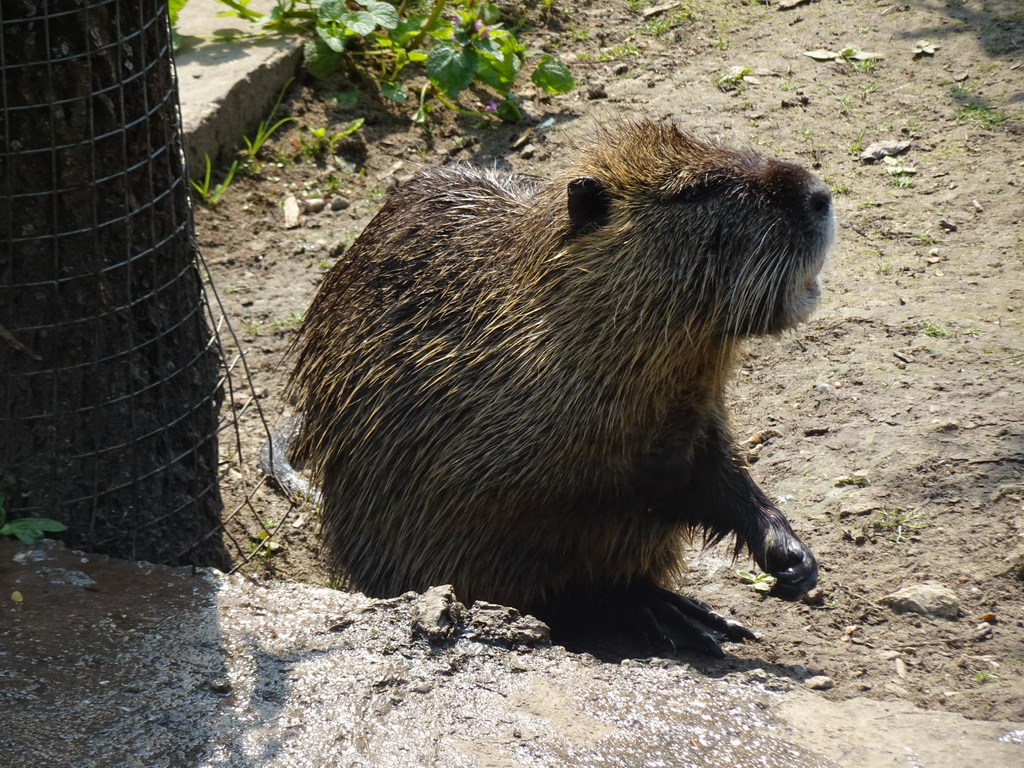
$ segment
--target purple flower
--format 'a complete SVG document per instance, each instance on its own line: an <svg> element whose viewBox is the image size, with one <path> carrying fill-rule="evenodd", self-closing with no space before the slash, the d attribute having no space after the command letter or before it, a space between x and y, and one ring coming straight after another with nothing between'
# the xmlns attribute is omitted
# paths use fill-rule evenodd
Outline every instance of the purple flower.
<svg viewBox="0 0 1024 768"><path fill-rule="evenodd" d="M489 39L490 27L484 27L479 34L479 39Z"/></svg>
<svg viewBox="0 0 1024 768"><path fill-rule="evenodd" d="M479 31L480 31L483 26L483 22L479 19L477 19L474 23L474 30Z"/></svg>
<svg viewBox="0 0 1024 768"><path fill-rule="evenodd" d="M495 100L490 100L484 107L484 111L497 111L498 105Z"/></svg>

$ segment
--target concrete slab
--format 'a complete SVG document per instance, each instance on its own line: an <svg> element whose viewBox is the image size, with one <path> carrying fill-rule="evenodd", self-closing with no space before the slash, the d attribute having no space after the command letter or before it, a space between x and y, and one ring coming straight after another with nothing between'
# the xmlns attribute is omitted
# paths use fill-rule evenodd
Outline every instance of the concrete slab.
<svg viewBox="0 0 1024 768"><path fill-rule="evenodd" d="M836 703L760 670L712 678L670 658L606 663L544 644L529 621L503 608L478 604L468 611L443 602L439 613L413 593L386 601L295 583L260 584L240 577L128 562L70 551L51 541L30 549L0 540L0 754L9 768L190 765L211 768L342 766L546 768L663 766L797 768L989 768L1024 765L1024 723L971 721L953 713L921 711L906 703L857 699Z"/></svg>
<svg viewBox="0 0 1024 768"><path fill-rule="evenodd" d="M207 154L213 163L241 146L243 136L250 135L267 114L281 88L294 76L301 61L301 40L276 37L242 37L253 33L256 28L238 19L218 17L225 7L214 0L189 0L179 17L177 27L183 43L175 55L179 81L179 91L186 148L186 158L193 176L201 175ZM274 5L270 0L254 0L249 7L261 11Z"/></svg>

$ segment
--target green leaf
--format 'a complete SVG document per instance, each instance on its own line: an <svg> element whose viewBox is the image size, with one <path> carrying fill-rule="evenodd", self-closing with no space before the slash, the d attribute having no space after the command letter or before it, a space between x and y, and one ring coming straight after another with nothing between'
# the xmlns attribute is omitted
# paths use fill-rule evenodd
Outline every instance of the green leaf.
<svg viewBox="0 0 1024 768"><path fill-rule="evenodd" d="M388 39L393 46L404 47L411 40L419 34L423 20L416 18L411 19L402 20L392 28L389 28Z"/></svg>
<svg viewBox="0 0 1024 768"><path fill-rule="evenodd" d="M382 82L380 85L381 92L387 98L395 102L402 103L406 101L408 97L408 88L403 82L386 83Z"/></svg>
<svg viewBox="0 0 1024 768"><path fill-rule="evenodd" d="M364 7L367 14L374 18L377 25L385 29L391 30L396 28L400 21L398 13L394 6L386 2L380 2L377 0L366 0L360 4Z"/></svg>
<svg viewBox="0 0 1024 768"><path fill-rule="evenodd" d="M478 55L474 49L470 48L458 50L449 45L437 45L428 54L426 65L427 73L430 80L450 98L454 98L471 83L476 74L478 62Z"/></svg>
<svg viewBox="0 0 1024 768"><path fill-rule="evenodd" d="M317 34L322 41L333 51L337 53L341 53L346 49L347 40L350 35L345 35L345 28L337 29L332 26L318 25L316 29Z"/></svg>
<svg viewBox="0 0 1024 768"><path fill-rule="evenodd" d="M509 98L499 105L495 113L499 118L505 122L514 124L521 122L522 118L521 112L513 99Z"/></svg>
<svg viewBox="0 0 1024 768"><path fill-rule="evenodd" d="M479 9L479 17L484 24L488 26L492 26L496 24L500 21L502 14L501 9L495 5L490 3L486 3Z"/></svg>
<svg viewBox="0 0 1024 768"><path fill-rule="evenodd" d="M0 535L12 535L18 538L23 544L33 544L43 538L43 532L59 532L67 530L67 526L55 520L42 518L21 518L10 522L0 528Z"/></svg>
<svg viewBox="0 0 1024 768"><path fill-rule="evenodd" d="M570 91L574 86L574 78L566 65L549 55L545 55L541 59L531 77L532 82L547 93L564 93Z"/></svg>
<svg viewBox="0 0 1024 768"><path fill-rule="evenodd" d="M430 114L432 110L432 104L429 102L423 102L411 118L414 123L421 125L426 125L428 122Z"/></svg>
<svg viewBox="0 0 1024 768"><path fill-rule="evenodd" d="M490 36L489 38L476 40L473 43L474 48L482 55L489 58L496 58L501 59L503 56L501 41Z"/></svg>
<svg viewBox="0 0 1024 768"><path fill-rule="evenodd" d="M428 56L426 52L416 49L408 52L408 57L409 61L414 62L423 62L427 60Z"/></svg>
<svg viewBox="0 0 1024 768"><path fill-rule="evenodd" d="M348 14L348 10L345 4L344 0L327 0L318 7L317 16L318 21L331 22L340 22L343 16Z"/></svg>
<svg viewBox="0 0 1024 768"><path fill-rule="evenodd" d="M505 59L495 59L489 58L483 59L477 73L477 77L487 85L499 91L504 92L508 91L514 83L523 60L517 55L510 54Z"/></svg>
<svg viewBox="0 0 1024 768"><path fill-rule="evenodd" d="M336 141L341 138L343 138L352 134L359 130L364 124L366 118L360 117L351 121L340 131L334 135L333 140Z"/></svg>
<svg viewBox="0 0 1024 768"><path fill-rule="evenodd" d="M314 77L321 78L329 76L336 68L340 59L340 54L336 52L322 39L318 37L314 37L307 42L304 48L305 61L308 70Z"/></svg>
<svg viewBox="0 0 1024 768"><path fill-rule="evenodd" d="M353 14L345 14L339 19L339 23L350 30L357 35L362 36L366 36L373 32L377 25L376 17L366 11L360 10Z"/></svg>
<svg viewBox="0 0 1024 768"><path fill-rule="evenodd" d="M188 0L169 0L168 9L170 22L172 26L177 23L178 15Z"/></svg>
<svg viewBox="0 0 1024 768"><path fill-rule="evenodd" d="M331 102L341 109L346 109L354 107L358 101L360 93L358 88L352 88L348 90L339 92L326 98Z"/></svg>

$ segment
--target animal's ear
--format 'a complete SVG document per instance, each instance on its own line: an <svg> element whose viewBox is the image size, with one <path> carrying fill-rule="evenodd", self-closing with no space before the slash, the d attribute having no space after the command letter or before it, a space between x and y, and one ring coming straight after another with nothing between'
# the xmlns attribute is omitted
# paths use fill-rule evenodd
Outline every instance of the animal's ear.
<svg viewBox="0 0 1024 768"><path fill-rule="evenodd" d="M572 234L580 234L605 225L609 221L611 201L604 184L598 179L591 177L578 177L568 183L567 192L567 210Z"/></svg>

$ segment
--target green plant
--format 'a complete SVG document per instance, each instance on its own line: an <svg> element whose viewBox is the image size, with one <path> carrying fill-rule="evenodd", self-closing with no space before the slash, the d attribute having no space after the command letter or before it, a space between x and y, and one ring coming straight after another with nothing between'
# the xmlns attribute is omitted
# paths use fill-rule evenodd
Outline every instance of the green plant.
<svg viewBox="0 0 1024 768"><path fill-rule="evenodd" d="M766 573L755 573L744 570L738 570L737 574L741 582L750 586L756 591L764 593L769 592L776 582L776 578Z"/></svg>
<svg viewBox="0 0 1024 768"><path fill-rule="evenodd" d="M273 330L278 330L296 327L301 324L304 318L303 314L299 312L292 312L289 317L282 320L276 320L269 324L269 328Z"/></svg>
<svg viewBox="0 0 1024 768"><path fill-rule="evenodd" d="M211 189L211 162L208 153L205 157L205 172L202 182L190 178L190 183L207 205L214 206L218 204L221 197L230 185L239 166L239 161L233 161L224 179Z"/></svg>
<svg viewBox="0 0 1024 768"><path fill-rule="evenodd" d="M23 543L29 545L33 545L43 538L45 533L55 533L67 530L67 526L55 520L47 518L22 518L13 520L9 522L6 521L6 495L5 491L0 491L0 536L13 536Z"/></svg>
<svg viewBox="0 0 1024 768"><path fill-rule="evenodd" d="M249 549L249 554L259 557L266 557L271 556L283 549L283 546L272 538L273 535L270 529L275 526L270 523L260 530L257 536L250 536Z"/></svg>
<svg viewBox="0 0 1024 768"><path fill-rule="evenodd" d="M378 84L382 96L401 104L412 96L402 74L407 66L421 67L428 80L416 95L418 107L411 119L425 125L436 101L459 113L517 123L522 117L512 88L528 60L536 60L530 79L539 90L548 93L565 93L575 86L569 68L549 54L527 48L500 22L502 10L486 0L434 0L428 3L402 2L398 7L380 0L361 0L358 4L342 0L277 0L276 6L264 15L248 9L248 0L219 0L236 15L259 26L266 32L287 32L299 29L311 35L304 49L307 68L315 77L327 77L347 59ZM495 97L470 109L457 105L458 96L474 83L491 91Z"/></svg>
<svg viewBox="0 0 1024 768"><path fill-rule="evenodd" d="M597 61L609 61L616 60L621 58L637 56L641 55L642 51L636 44L631 41L627 41L610 47L600 53L597 57Z"/></svg>
<svg viewBox="0 0 1024 768"><path fill-rule="evenodd" d="M589 38L591 31L589 28L570 27L566 34L570 41L579 43L586 42Z"/></svg>
<svg viewBox="0 0 1024 768"><path fill-rule="evenodd" d="M918 172L913 167L905 165L902 159L887 156L882 158L883 165L893 184L898 187L903 188L913 187L914 183L912 176Z"/></svg>
<svg viewBox="0 0 1024 768"><path fill-rule="evenodd" d="M992 130L996 129L1006 122L1018 118L1000 113L990 106L975 102L966 102L956 107L955 112L956 117L959 121Z"/></svg>
<svg viewBox="0 0 1024 768"><path fill-rule="evenodd" d="M921 330L927 335L932 338L948 339L954 337L953 333L930 321L924 321L921 326Z"/></svg>
<svg viewBox="0 0 1024 768"><path fill-rule="evenodd" d="M342 139L358 131L364 124L364 118L358 118L351 121L339 131L331 135L327 135L327 128L308 128L311 137L309 141L301 139L306 155L320 157L325 156L333 156L338 142Z"/></svg>
<svg viewBox="0 0 1024 768"><path fill-rule="evenodd" d="M714 80L714 85L720 90L724 92L740 89L745 78L754 71L750 68L741 66L734 66Z"/></svg>
<svg viewBox="0 0 1024 768"><path fill-rule="evenodd" d="M258 152L274 132L282 125L299 119L293 116L287 116L270 125L271 120L282 102L284 95L292 80L289 80L282 88L276 100L267 117L259 125L253 139L243 136L246 148L242 153L248 164L255 161Z"/></svg>
<svg viewBox="0 0 1024 768"><path fill-rule="evenodd" d="M825 182L829 187L833 195L837 196L849 194L851 187L848 183L838 181L830 177L825 177Z"/></svg>
<svg viewBox="0 0 1024 768"><path fill-rule="evenodd" d="M862 129L858 135L856 140L849 145L850 153L859 154L864 150L864 137L865 131Z"/></svg>
<svg viewBox="0 0 1024 768"><path fill-rule="evenodd" d="M973 679L978 683L983 684L994 681L999 679L997 675L987 670L979 669L972 674Z"/></svg>
<svg viewBox="0 0 1024 768"><path fill-rule="evenodd" d="M884 532L887 539L898 544L906 541L912 531L920 530L927 527L927 523L919 521L923 514L919 512L911 513L899 508L894 508L890 510L882 510L874 520L875 527Z"/></svg>

